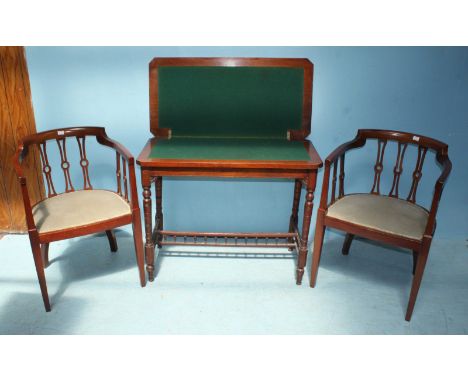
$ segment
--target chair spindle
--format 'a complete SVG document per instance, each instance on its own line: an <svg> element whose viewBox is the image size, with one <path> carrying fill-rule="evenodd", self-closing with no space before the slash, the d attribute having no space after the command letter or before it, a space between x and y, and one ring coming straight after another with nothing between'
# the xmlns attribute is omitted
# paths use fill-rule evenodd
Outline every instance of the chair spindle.
<svg viewBox="0 0 468 382"><path fill-rule="evenodd" d="M380 182L381 174L383 170L383 161L385 149L387 142L387 140L382 139L378 139L378 148L376 162L374 166L374 171L375 173L373 186L371 192L373 194L380 194Z"/></svg>
<svg viewBox="0 0 468 382"><path fill-rule="evenodd" d="M46 141L45 141L38 145L39 147L40 155L42 163L42 168L47 184L48 193L48 197L51 197L57 195L57 193L54 187L54 186L51 174L52 170L49 162L47 154Z"/></svg>
<svg viewBox="0 0 468 382"><path fill-rule="evenodd" d="M345 158L345 154L342 154L340 157L340 165L339 184L339 198L342 198L344 195L344 181L345 175L344 168Z"/></svg>
<svg viewBox="0 0 468 382"><path fill-rule="evenodd" d="M66 148L66 138L57 138L56 140L59 148L61 159L61 167L64 173L65 183L65 192L70 192L74 191L69 172L70 164L67 157Z"/></svg>
<svg viewBox="0 0 468 382"><path fill-rule="evenodd" d="M122 161L123 177L124 195L124 197L127 202L129 201L128 196L128 189L127 170L127 164L126 160L122 157Z"/></svg>
<svg viewBox="0 0 468 382"><path fill-rule="evenodd" d="M331 204L335 202L337 176L337 168L338 164L336 163L339 161L335 160L333 163L333 170L332 185L331 200Z"/></svg>
<svg viewBox="0 0 468 382"><path fill-rule="evenodd" d="M121 197L122 195L121 179L120 160L120 153L116 152L116 168L117 186L117 192Z"/></svg>
<svg viewBox="0 0 468 382"><path fill-rule="evenodd" d="M396 161L394 169L394 175L393 180L392 187L388 196L398 198L399 194L399 185L400 179L403 169L403 161L404 157L408 144L406 143L402 144L401 142L398 142L398 148Z"/></svg>
<svg viewBox="0 0 468 382"><path fill-rule="evenodd" d="M78 143L80 154L80 166L82 167L83 179L83 188L84 190L88 190L93 189L93 188L90 182L88 167L89 166L89 162L87 158L85 141L86 137L85 136L81 137L77 136L76 138Z"/></svg>
<svg viewBox="0 0 468 382"><path fill-rule="evenodd" d="M425 158L428 148L426 147L418 146L418 155L416 164L415 169L413 173L413 179L409 194L407 198L408 202L415 203L416 201L416 194L420 179L421 179L422 175L422 169Z"/></svg>

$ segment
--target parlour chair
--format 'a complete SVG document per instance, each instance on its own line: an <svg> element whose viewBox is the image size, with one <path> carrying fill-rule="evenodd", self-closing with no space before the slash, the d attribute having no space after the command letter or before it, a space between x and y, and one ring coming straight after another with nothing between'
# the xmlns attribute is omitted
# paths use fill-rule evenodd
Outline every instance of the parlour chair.
<svg viewBox="0 0 468 382"><path fill-rule="evenodd" d="M342 253L347 255L355 235L412 250L413 258L413 280L405 318L408 322L411 318L436 226L436 215L443 188L452 166L448 156L448 147L445 143L423 136L404 132L381 130L358 130L356 137L351 141L341 145L326 158L321 198L317 216L310 284L311 287L315 287L322 248L325 228L330 227L346 232ZM374 167L374 181L370 193L344 194L344 171L345 155L348 150L363 147L368 139L377 141L377 158ZM416 195L427 150L435 153L435 160L442 166L441 174L436 182L430 211L416 204ZM392 141L397 145L396 161L393 170L393 182L388 195L381 194L380 185L385 150L387 143ZM411 184L407 198L399 197L399 184L403 169L404 156L408 145L415 145L417 149L417 158L412 174ZM329 185L332 171L331 192Z"/></svg>
<svg viewBox="0 0 468 382"><path fill-rule="evenodd" d="M135 178L134 159L128 150L107 136L104 127L76 127L46 131L23 138L13 158L14 167L21 187L30 242L45 309L48 313L51 309L48 295L44 269L49 265L48 255L49 243L56 241L106 231L112 253L117 251L117 242L112 229L132 223L133 229L134 243L141 287L145 287L146 281L144 269L143 247L140 214ZM116 167L117 191L94 189L90 181L89 163L86 152L86 137L93 137L102 145L112 148L116 153ZM47 198L31 206L27 185L27 181L23 174L22 163L32 145L39 149L42 165L43 174L47 187ZM57 144L61 159L61 168L63 172L65 189L61 194L57 192L53 182L52 169L47 152L47 143ZM70 174L70 163L67 157L67 149L70 145L65 145L71 139L79 152L80 158L79 162L83 178L83 189L74 189Z"/></svg>

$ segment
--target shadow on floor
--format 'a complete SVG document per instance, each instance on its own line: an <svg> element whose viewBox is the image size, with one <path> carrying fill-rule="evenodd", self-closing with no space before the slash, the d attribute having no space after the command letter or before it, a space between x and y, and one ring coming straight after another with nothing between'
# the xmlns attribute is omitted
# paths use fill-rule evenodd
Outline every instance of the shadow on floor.
<svg viewBox="0 0 468 382"><path fill-rule="evenodd" d="M55 305L56 310L46 314L42 302L39 290L38 293L14 293L0 309L0 334L71 334L75 325L81 318L83 309L85 305L85 301L81 299L73 297L62 297ZM59 314L56 313L60 310Z"/></svg>
<svg viewBox="0 0 468 382"><path fill-rule="evenodd" d="M156 249L155 264L155 276L156 278L162 266L164 258L205 258L228 259L276 259L280 260L289 259L293 259L294 269L294 273L297 261L297 254L296 250L290 251L281 248L277 249L272 249L268 252L262 253L261 248L249 247L216 247L202 246L198 248L178 246L165 246L160 249Z"/></svg>
<svg viewBox="0 0 468 382"><path fill-rule="evenodd" d="M406 311L412 279L412 253L411 251L358 237L354 238L348 255L342 255L342 248L345 235L339 232L339 237L324 241L318 274L316 288L320 288L321 280L321 270L327 270L331 272L338 273L343 279L343 287L346 287L346 277L358 279L364 282L383 284L401 291L400 295L402 307ZM312 258L312 252L306 267L310 277Z"/></svg>
<svg viewBox="0 0 468 382"><path fill-rule="evenodd" d="M52 305L60 299L68 288L70 284L81 281L100 277L125 271L131 268L135 268L135 282L139 282L133 237L128 232L121 230L114 230L118 246L118 252L111 252L107 238L105 233L73 239L65 250L54 259L52 252L51 254L49 267L59 266L62 277L58 288L54 295L50 295ZM51 243L51 248L54 243Z"/></svg>

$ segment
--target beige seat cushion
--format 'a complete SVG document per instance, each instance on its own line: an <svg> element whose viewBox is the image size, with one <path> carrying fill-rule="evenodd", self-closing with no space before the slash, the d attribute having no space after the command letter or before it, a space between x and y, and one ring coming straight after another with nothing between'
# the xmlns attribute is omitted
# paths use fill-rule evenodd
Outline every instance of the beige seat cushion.
<svg viewBox="0 0 468 382"><path fill-rule="evenodd" d="M362 226L380 231L418 240L422 239L428 217L428 212L421 207L405 200L385 196L369 194L351 194L345 196L337 201L328 208L327 216L341 220L354 223Z"/></svg>
<svg viewBox="0 0 468 382"><path fill-rule="evenodd" d="M39 233L49 232L87 225L98 222L127 215L131 213L130 205L124 199L114 192L105 190L82 190L73 192L60 194L44 200L33 207L33 215L35 223Z"/></svg>

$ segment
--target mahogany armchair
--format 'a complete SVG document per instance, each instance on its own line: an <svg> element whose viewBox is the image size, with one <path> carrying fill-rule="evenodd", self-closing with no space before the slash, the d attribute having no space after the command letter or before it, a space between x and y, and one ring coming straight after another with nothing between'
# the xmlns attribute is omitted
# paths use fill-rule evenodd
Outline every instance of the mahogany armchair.
<svg viewBox="0 0 468 382"><path fill-rule="evenodd" d="M48 255L49 243L56 241L105 231L109 240L111 251L117 251L117 243L112 229L132 223L133 227L134 243L141 287L145 287L146 281L144 269L143 247L140 214L135 178L134 159L128 150L107 136L104 127L74 127L47 131L25 137L19 146L13 158L14 167L21 187L30 242L44 305L47 312L51 310L47 289L44 269L49 263ZM116 151L116 160L117 191L94 189L90 181L89 164L86 152L86 140L87 136L96 138L97 142ZM27 181L23 174L22 161L33 144L39 148L43 173L47 186L47 198L32 206L28 194ZM53 181L52 170L47 153L47 144L51 140L58 145L64 179L65 189L63 193L57 193ZM73 186L70 174L70 163L67 157L67 138L75 138L80 157L79 163L83 177L83 189L77 189Z"/></svg>
<svg viewBox="0 0 468 382"><path fill-rule="evenodd" d="M347 255L355 235L413 250L413 280L405 318L408 322L411 318L436 226L436 215L443 188L452 166L448 156L448 146L443 142L423 136L404 132L381 130L358 130L356 137L351 141L340 146L326 158L322 191L317 217L310 285L315 287L322 248L325 227L332 227L346 232L342 253ZM370 193L344 194L344 171L345 155L348 150L363 147L368 139L377 140L377 157L374 169L374 181ZM436 183L430 211L416 204L416 195L427 150L435 151L435 158L442 168L441 174ZM385 149L388 141L394 141L397 145L397 156L393 171L393 182L388 196L381 193L380 185ZM403 169L403 160L408 145L417 145L417 160L413 171L411 184L408 196L404 199L399 197L399 184ZM329 187L331 171L332 172L331 193Z"/></svg>

